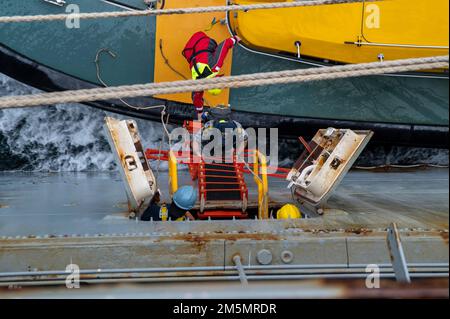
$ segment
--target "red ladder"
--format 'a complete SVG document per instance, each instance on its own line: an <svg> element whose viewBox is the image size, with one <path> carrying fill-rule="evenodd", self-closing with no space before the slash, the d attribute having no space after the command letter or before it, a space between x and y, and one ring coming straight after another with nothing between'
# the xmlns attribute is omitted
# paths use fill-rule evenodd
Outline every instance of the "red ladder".
<svg viewBox="0 0 450 319"><path fill-rule="evenodd" d="M243 164L237 164L235 157L232 163L206 163L203 159L199 165L198 174L198 181L199 193L201 205L219 207L223 206L223 209L214 209L210 210L206 209L198 215L200 219L235 218L241 219L249 217L246 212L248 193L248 189L244 177ZM227 207L233 207L233 209L227 209ZM237 207L241 207L240 211Z"/></svg>

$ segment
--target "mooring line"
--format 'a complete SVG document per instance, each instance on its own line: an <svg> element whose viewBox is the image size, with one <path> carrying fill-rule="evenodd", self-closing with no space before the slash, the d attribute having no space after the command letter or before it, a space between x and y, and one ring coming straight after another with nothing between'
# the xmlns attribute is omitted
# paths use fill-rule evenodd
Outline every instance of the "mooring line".
<svg viewBox="0 0 450 319"><path fill-rule="evenodd" d="M320 68L315 68L259 73L245 75L231 76L207 79L167 82L100 88L67 91L17 96L9 96L0 98L0 109L26 107L65 103L78 103L105 100L157 95L188 92L203 91L218 88L222 89L229 88L239 88L283 84L301 83L324 80L328 80L403 72L431 69L448 68L449 64L449 56L442 56L367 63Z"/></svg>
<svg viewBox="0 0 450 319"><path fill-rule="evenodd" d="M111 18L146 16L175 15L185 14L208 13L219 12L242 11L276 9L301 7L342 4L355 3L363 2L363 0L310 0L308 1L278 2L246 5L236 5L214 6L187 8L159 9L154 9L130 11L97 12L85 13L58 14L40 15L12 16L6 16L0 17L0 23L34 22L53 21L58 21L69 19L88 19ZM372 0L375 1L384 1L382 0Z"/></svg>

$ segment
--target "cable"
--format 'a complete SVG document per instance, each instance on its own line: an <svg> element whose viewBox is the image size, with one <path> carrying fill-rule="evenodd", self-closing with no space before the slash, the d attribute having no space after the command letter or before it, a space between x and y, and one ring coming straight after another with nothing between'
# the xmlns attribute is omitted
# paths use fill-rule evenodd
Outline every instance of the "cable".
<svg viewBox="0 0 450 319"><path fill-rule="evenodd" d="M111 50L107 48L101 48L101 49L97 51L96 56L94 62L96 66L96 72L97 78L102 85L107 88L109 87L104 81L101 76L100 73L100 68L99 61L101 53L105 52L115 59L117 58L117 54ZM118 99L125 105L130 108L137 110L147 110L159 108L163 108L165 110L166 106L164 105L160 105L144 107L138 107L130 104L124 100L120 98Z"/></svg>
<svg viewBox="0 0 450 319"><path fill-rule="evenodd" d="M167 128L168 122L169 122L170 114L167 113L167 121L164 120L164 115L166 115L166 105L161 105L145 107L140 107L134 106L128 103L122 99L118 99L127 106L133 109L140 110L147 110L151 109L162 108L161 113L161 123L163 127L164 132L162 142L161 140L159 152L161 154L162 143L164 142L164 137L167 136L169 145L171 148L171 141L170 134ZM103 48L97 52L95 60L96 67L97 77L100 83L106 87L110 87L106 83L101 77L100 72L99 60L101 53L105 52L115 59L117 56L117 54L110 50L111 49ZM156 180L158 180L159 174L160 162L159 158L157 169L157 176Z"/></svg>
<svg viewBox="0 0 450 319"><path fill-rule="evenodd" d="M187 80L189 79L180 72L173 67L170 63L168 59L165 55L163 49L163 39L160 39L159 43L159 47L161 55L166 65L175 73L185 80Z"/></svg>

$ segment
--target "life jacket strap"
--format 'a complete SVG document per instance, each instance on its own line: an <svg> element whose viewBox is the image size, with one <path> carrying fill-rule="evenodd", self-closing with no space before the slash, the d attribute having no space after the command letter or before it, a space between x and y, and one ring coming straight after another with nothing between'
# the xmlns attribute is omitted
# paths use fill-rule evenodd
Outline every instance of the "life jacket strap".
<svg viewBox="0 0 450 319"><path fill-rule="evenodd" d="M214 50L206 49L202 50L200 50L195 52L191 57L189 62L191 62L199 55L203 53L209 53L213 54L214 52Z"/></svg>
<svg viewBox="0 0 450 319"><path fill-rule="evenodd" d="M209 66L209 65L203 63L196 63L194 62L192 69L192 77L194 80L208 78L212 78L217 76L218 74L218 72L213 72ZM199 64L201 65L202 69L202 71L200 71L199 66Z"/></svg>
<svg viewBox="0 0 450 319"><path fill-rule="evenodd" d="M166 205L162 205L160 209L159 216L162 221L167 221L168 219L168 209Z"/></svg>

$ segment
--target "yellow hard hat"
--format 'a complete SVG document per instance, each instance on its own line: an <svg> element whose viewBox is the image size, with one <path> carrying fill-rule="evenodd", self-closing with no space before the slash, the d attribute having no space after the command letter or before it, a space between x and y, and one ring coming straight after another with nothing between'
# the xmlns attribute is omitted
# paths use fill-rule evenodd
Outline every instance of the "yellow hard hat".
<svg viewBox="0 0 450 319"><path fill-rule="evenodd" d="M301 213L299 209L294 205L290 204L285 204L277 213L277 219L297 219L301 218Z"/></svg>
<svg viewBox="0 0 450 319"><path fill-rule="evenodd" d="M222 92L222 90L220 89L210 89L212 90L208 90L208 94L209 93L212 95L216 96L221 94Z"/></svg>

